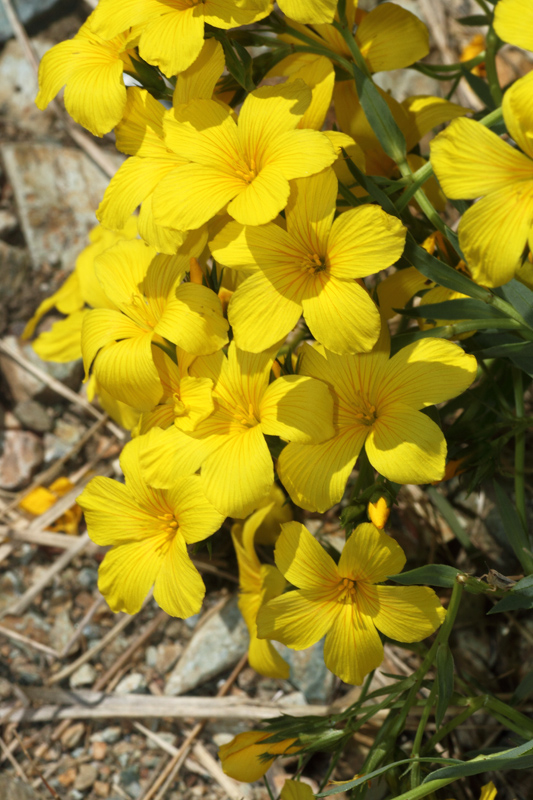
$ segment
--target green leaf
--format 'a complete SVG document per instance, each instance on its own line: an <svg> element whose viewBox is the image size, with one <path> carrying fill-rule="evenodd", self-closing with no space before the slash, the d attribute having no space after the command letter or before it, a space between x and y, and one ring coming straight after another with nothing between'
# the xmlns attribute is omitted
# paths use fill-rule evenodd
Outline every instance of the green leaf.
<svg viewBox="0 0 533 800"><path fill-rule="evenodd" d="M495 109L495 104L491 94L487 83L480 77L464 67L461 67L461 73L474 92L479 98L489 111Z"/></svg>
<svg viewBox="0 0 533 800"><path fill-rule="evenodd" d="M517 705L525 700L533 694L533 670L531 670L522 680L513 694L510 701L509 701L511 705Z"/></svg>
<svg viewBox="0 0 533 800"><path fill-rule="evenodd" d="M484 319L492 317L505 318L504 313L498 309L489 306L485 303L474 299L466 298L446 301L438 303L428 304L422 304L416 307L402 310L400 309L393 309L399 313L408 316L419 318L437 320L451 320Z"/></svg>
<svg viewBox="0 0 533 800"><path fill-rule="evenodd" d="M521 580L511 589L506 594L487 614L499 613L513 610L524 609L528 610L533 608L533 575L529 575Z"/></svg>
<svg viewBox="0 0 533 800"><path fill-rule="evenodd" d="M218 31L214 35L223 46L226 64L227 69L235 79L247 92L251 92L256 88L252 77L253 65L253 61L247 50L237 41L229 39L225 32Z"/></svg>
<svg viewBox="0 0 533 800"><path fill-rule="evenodd" d="M454 690L454 662L452 653L447 643L442 642L437 649L436 659L438 690L438 695L435 714L435 719L437 730L441 725L443 720Z"/></svg>
<svg viewBox="0 0 533 800"><path fill-rule="evenodd" d="M464 275L428 253L408 235L404 252L404 257L426 277L440 285L479 300L487 302L491 294L485 289L479 286Z"/></svg>
<svg viewBox="0 0 533 800"><path fill-rule="evenodd" d="M434 763L461 764L457 760L434 757L425 757L421 758L404 759L384 766L353 780L329 788L315 796L317 798L325 797L342 793L361 785L373 779L382 775L393 768L407 764L413 765L416 762Z"/></svg>
<svg viewBox="0 0 533 800"><path fill-rule="evenodd" d="M437 586L445 588L453 588L457 576L461 571L453 567L446 565L426 565L426 566L414 569L404 573L389 576L387 578L403 585L426 585Z"/></svg>
<svg viewBox="0 0 533 800"><path fill-rule="evenodd" d="M398 216L398 212L394 204L388 196L376 183L371 177L367 176L362 172L348 155L344 148L342 151L345 157L345 162L350 172L358 183L376 202L380 204L385 211L391 215Z"/></svg>
<svg viewBox="0 0 533 800"><path fill-rule="evenodd" d="M457 18L457 22L462 25L467 26L485 26L489 24L489 20L488 20L486 15L480 14L475 15L470 15L462 17Z"/></svg>
<svg viewBox="0 0 533 800"><path fill-rule="evenodd" d="M524 567L524 561L528 561L524 552L524 548L529 544L521 520L515 507L509 498L508 494L498 482L494 480L494 486L496 497L496 501L505 532L508 540L517 558Z"/></svg>
<svg viewBox="0 0 533 800"><path fill-rule="evenodd" d="M427 487L427 493L432 503L439 511L452 530L458 540L466 550L470 550L472 545L466 532L456 515L455 511L445 496L438 492L434 486Z"/></svg>
<svg viewBox="0 0 533 800"><path fill-rule="evenodd" d="M533 325L533 292L523 284L515 279L505 285L495 290L495 293L507 300L521 315L529 325Z"/></svg>
<svg viewBox="0 0 533 800"><path fill-rule="evenodd" d="M366 75L356 64L352 64L352 68L360 103L368 121L386 154L396 162L404 160L406 156L406 144L404 135L398 126L389 107L370 77Z"/></svg>
<svg viewBox="0 0 533 800"><path fill-rule="evenodd" d="M529 741L515 748L491 755L483 755L459 765L450 766L439 769L427 775L423 780L423 784L436 780L449 779L457 779L490 771L510 769L525 769L533 767L533 741Z"/></svg>

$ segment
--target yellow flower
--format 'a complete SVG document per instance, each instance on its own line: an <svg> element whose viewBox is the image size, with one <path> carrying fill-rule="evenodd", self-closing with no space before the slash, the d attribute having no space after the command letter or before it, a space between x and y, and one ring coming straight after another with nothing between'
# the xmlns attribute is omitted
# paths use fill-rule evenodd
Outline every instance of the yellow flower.
<svg viewBox="0 0 533 800"><path fill-rule="evenodd" d="M494 17L494 28L498 36L504 41L527 50L533 51L533 7L530 0L499 0L495 8Z"/></svg>
<svg viewBox="0 0 533 800"><path fill-rule="evenodd" d="M89 535L94 542L103 546L113 545L100 566L98 586L112 610L133 614L139 611L148 592L154 583L154 598L163 610L176 617L189 617L200 610L205 590L203 582L187 553L187 546L205 539L220 527L224 519L205 498L201 480L197 475L179 479L166 491L156 490L147 485L142 477L139 466L140 439L135 439L122 450L120 462L126 481L125 485L105 477L94 477L77 500L84 511Z"/></svg>
<svg viewBox="0 0 533 800"><path fill-rule="evenodd" d="M132 30L130 21L106 41L93 30L94 12L72 40L63 41L53 47L42 58L39 69L39 91L35 103L43 111L66 83L64 99L66 109L73 119L97 136L102 136L112 130L121 119L126 103L126 90L123 79L123 70L136 73L131 57L137 38L137 32Z"/></svg>
<svg viewBox="0 0 533 800"><path fill-rule="evenodd" d="M217 261L228 267L256 270L235 292L229 304L228 314L237 346L256 353L284 338L297 322L302 312L312 335L334 353L351 353L370 350L379 336L380 317L375 305L357 279L388 267L400 257L404 247L406 231L401 222L373 204L351 209L334 219L338 186L333 170L328 169L312 177L293 181L286 213L286 229L276 222L261 226L244 226L236 222L229 223L210 243L211 252ZM265 307L275 306L276 315L265 314Z"/></svg>
<svg viewBox="0 0 533 800"><path fill-rule="evenodd" d="M213 383L214 413L198 424L194 431L186 433L173 426L165 431L155 427L144 438L146 442L142 457L146 478L151 485L165 487L178 475L191 474L201 467L206 496L220 512L226 515L243 518L261 503L273 484L274 476L272 460L265 435L278 436L284 440L301 442L322 441L332 435L332 399L327 386L323 383L302 375L287 375L268 383L275 352L267 351L257 355L239 350L232 341L229 347L227 359L221 351L209 356L197 358L189 369L190 374L200 378L210 378Z"/></svg>
<svg viewBox="0 0 533 800"><path fill-rule="evenodd" d="M127 90L127 101L122 119L116 128L116 145L120 151L131 156L122 164L109 184L97 212L98 219L107 226L115 230L122 228L126 221L140 204L138 221L139 233L146 242L162 253L173 254L181 247L193 256L199 256L205 246L207 234L203 228L187 236L184 231L156 224L153 213L153 194L160 181L188 162L188 158L178 155L164 142L164 120L173 114L145 90L133 86ZM214 38L205 42L201 52L194 64L178 76L174 93L174 110L195 99L210 99L225 65L222 47Z"/></svg>
<svg viewBox="0 0 533 800"><path fill-rule="evenodd" d="M258 505L258 510L268 505L270 510L257 529L255 536L255 540L256 544L274 545L281 531L281 524L284 522L292 521L293 517L292 507L286 496L282 490L277 484L273 483L269 493Z"/></svg>
<svg viewBox="0 0 533 800"><path fill-rule="evenodd" d="M43 514L56 503L58 499L68 493L75 486L68 478L62 477L53 482L48 489L42 486L37 487L19 502L19 508L35 516L39 516ZM73 535L77 535L82 512L80 507L75 503L68 509L51 525L46 530L57 532L63 532Z"/></svg>
<svg viewBox="0 0 533 800"><path fill-rule="evenodd" d="M190 283L180 284L189 266L189 257L157 255L155 249L138 240L119 243L99 256L96 269L98 278L108 298L118 310L100 308L90 311L84 319L82 333L82 350L86 373L92 368L99 383L117 399L140 410L150 410L158 403L163 393L157 369L152 356L152 343L162 337L190 352L212 352L226 344L228 324L223 318L219 299L209 288Z"/></svg>
<svg viewBox="0 0 533 800"><path fill-rule="evenodd" d="M222 763L223 771L232 778L243 782L252 783L260 779L267 771L278 755L287 755L298 752L299 748L293 745L298 739L292 738L276 742L263 742L273 734L268 732L258 731L248 731L237 735L228 743L219 748L219 757ZM272 754L272 758L261 759L260 757L267 753Z"/></svg>
<svg viewBox="0 0 533 800"><path fill-rule="evenodd" d="M168 78L188 68L199 55L204 41L204 24L224 29L250 24L267 16L272 8L271 0L197 0L184 2L180 0L119 0L101 0L93 16L93 27L103 38L110 39L130 25L140 26L139 53L144 60L159 67Z"/></svg>
<svg viewBox="0 0 533 800"><path fill-rule="evenodd" d="M523 153L479 123L468 119L457 119L431 142L431 163L445 193L452 199L480 199L465 212L459 224L459 241L474 280L490 287L500 286L512 279L522 263L524 251L529 240L531 248L533 211L533 127L531 109L533 72L512 86L504 95L503 114L507 129Z"/></svg>
<svg viewBox="0 0 533 800"><path fill-rule="evenodd" d="M377 630L397 641L410 642L419 641L433 633L444 620L445 612L432 589L416 586L403 587L375 585L402 570L406 556L395 541L369 523L359 525L348 539L337 565L303 525L293 522L284 525L275 550L276 564L288 581L300 588L271 600L260 609L257 620L258 636L279 640L295 650L305 649L325 636L324 659L326 666L346 683L361 684L365 676L383 660L383 646Z"/></svg>
<svg viewBox="0 0 533 800"><path fill-rule="evenodd" d="M285 15L298 22L303 24L326 23L331 23L335 15L337 4L337 0L281 0L278 4Z"/></svg>
<svg viewBox="0 0 533 800"><path fill-rule="evenodd" d="M377 500L369 502L367 510L369 519L373 523L375 527L381 530L384 528L390 515L390 503L387 497L381 495Z"/></svg>
<svg viewBox="0 0 533 800"><path fill-rule="evenodd" d="M314 795L311 787L307 784L300 781L286 780L280 794L280 800L314 800Z"/></svg>
<svg viewBox="0 0 533 800"><path fill-rule="evenodd" d="M326 382L333 393L335 437L322 443L306 445L291 442L282 452L277 463L278 475L294 502L301 507L315 511L325 511L341 500L347 480L363 446L372 465L378 472L394 482L419 484L441 479L445 469L446 443L441 430L421 409L457 396L471 384L476 374L477 362L473 356L465 354L458 345L439 339L422 339L402 349L389 359L388 335L385 329L372 353L340 357L320 347L304 346L300 372Z"/></svg>
<svg viewBox="0 0 533 800"><path fill-rule="evenodd" d="M144 434L155 426L165 429L173 424L182 431L192 431L215 410L212 393L213 382L208 378L199 378L188 375L188 369L195 357L176 347L176 361L172 360L161 348L153 348L152 355L160 378L163 394L159 403L149 411L142 413L137 433Z"/></svg>
<svg viewBox="0 0 533 800"><path fill-rule="evenodd" d="M476 57L485 50L486 46L485 36L479 33L473 36L462 50L459 61L465 62ZM471 72L474 74L484 78L486 77L486 69L485 62L482 62L471 68Z"/></svg>
<svg viewBox="0 0 533 800"><path fill-rule="evenodd" d="M314 174L332 164L336 157L335 149L325 134L314 130L301 130L296 127L311 103L311 90L300 79L280 86L264 86L249 94L242 105L237 124L230 109L213 100L197 100L175 110L174 115L166 118L164 125L166 145L179 156L192 162L179 167L161 181L154 192L153 204L155 221L165 226L185 230L198 228L227 206L228 214L242 224L258 225L271 221L286 205L290 192L289 180Z"/></svg>
<svg viewBox="0 0 533 800"><path fill-rule="evenodd" d="M497 789L491 780L489 783L482 787L480 796L478 800L496 800L497 793ZM449 799L453 800L453 798Z"/></svg>
<svg viewBox="0 0 533 800"><path fill-rule="evenodd" d="M235 523L232 527L231 533L237 557L239 569L239 607L248 628L250 639L248 658L250 666L262 675L274 678L289 678L289 666L278 653L269 641L257 637L256 617L260 607L269 600L281 594L285 587L285 579L275 566L260 563L255 550L254 543L256 533L259 527L267 517L273 506L272 504L255 511L243 524Z"/></svg>

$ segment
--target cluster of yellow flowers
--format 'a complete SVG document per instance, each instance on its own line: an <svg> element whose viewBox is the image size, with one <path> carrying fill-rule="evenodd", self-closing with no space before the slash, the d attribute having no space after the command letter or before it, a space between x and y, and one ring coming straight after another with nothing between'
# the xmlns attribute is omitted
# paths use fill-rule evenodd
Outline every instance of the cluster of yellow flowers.
<svg viewBox="0 0 533 800"><path fill-rule="evenodd" d="M410 66L428 53L428 32L417 17L391 2L367 14L354 1L279 0L280 17L269 0L102 0L75 37L52 48L42 60L37 104L43 109L66 83L65 104L73 118L100 137L114 129L117 148L128 156L110 183L97 213L99 224L61 291L43 303L25 331L31 336L41 316L54 306L67 316L37 338L34 349L45 359L68 360L83 355L91 395L133 434L120 459L126 483L95 477L79 497L93 541L111 547L100 568L99 586L113 611L138 612L151 586L161 608L182 618L199 612L205 588L187 547L208 538L230 516L241 581L241 608L251 635L249 661L261 674L286 678L289 668L270 640L302 650L325 636L325 663L343 681L357 684L383 660L380 633L402 642L418 641L436 630L446 613L429 587L382 585L405 566L404 552L391 537L368 522L356 527L337 560L292 515L275 474L297 507L322 513L341 501L350 475L362 451L377 473L395 484L434 482L444 477L447 448L442 430L423 410L462 394L476 378L477 360L456 343L428 336L399 349L391 358L388 318L428 282L411 266L380 282L378 274L400 261L409 232L402 217L374 202L364 189L365 173L386 182L426 167L418 145L424 136L447 120L453 122L431 142L431 162L441 188L432 177L417 197L442 209L446 198L480 199L463 214L458 233L465 271L484 286L501 286L521 270L533 239L533 72L504 93L503 119L514 144L465 115L469 110L435 96L412 97L400 103L382 91L375 91L405 140L406 158L397 162L362 102L361 89L344 65L371 82L371 73ZM500 0L496 8L496 28L504 40L533 48L533 17L529 1ZM256 88L249 53L228 31L262 21L272 57ZM260 563L255 547L258 535L275 546L275 566ZM422 208L412 196L400 205L411 204L413 220Z"/></svg>

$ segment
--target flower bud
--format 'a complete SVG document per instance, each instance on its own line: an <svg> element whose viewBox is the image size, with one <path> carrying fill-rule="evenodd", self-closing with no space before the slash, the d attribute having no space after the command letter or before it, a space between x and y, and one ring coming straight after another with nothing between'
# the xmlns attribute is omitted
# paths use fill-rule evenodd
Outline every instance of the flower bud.
<svg viewBox="0 0 533 800"><path fill-rule="evenodd" d="M367 510L368 516L370 520L376 528L383 529L387 522L390 515L390 502L388 498L382 495L377 498L369 502Z"/></svg>

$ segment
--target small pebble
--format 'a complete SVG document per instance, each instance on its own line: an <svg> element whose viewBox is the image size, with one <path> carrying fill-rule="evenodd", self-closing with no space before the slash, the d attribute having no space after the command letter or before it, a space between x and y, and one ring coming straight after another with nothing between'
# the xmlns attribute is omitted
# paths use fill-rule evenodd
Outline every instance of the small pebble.
<svg viewBox="0 0 533 800"><path fill-rule="evenodd" d="M112 744L116 742L121 738L122 734L121 728L118 726L109 726L100 731L98 731L91 735L90 740L92 742L104 742L108 744Z"/></svg>
<svg viewBox="0 0 533 800"><path fill-rule="evenodd" d="M85 725L81 722L70 726L65 730L61 736L61 742L64 748L71 750L77 746L83 737L85 729Z"/></svg>
<svg viewBox="0 0 533 800"><path fill-rule="evenodd" d="M126 676L120 681L115 690L115 694L121 696L138 693L145 693L147 688L147 683L143 674L134 672Z"/></svg>
<svg viewBox="0 0 533 800"><path fill-rule="evenodd" d="M92 685L96 679L97 675L95 669L90 664L86 663L73 673L69 681L71 688L77 688Z"/></svg>
<svg viewBox="0 0 533 800"><path fill-rule="evenodd" d="M74 785L74 789L82 792L92 787L92 786L98 777L98 771L96 767L91 764L82 764L79 769Z"/></svg>

